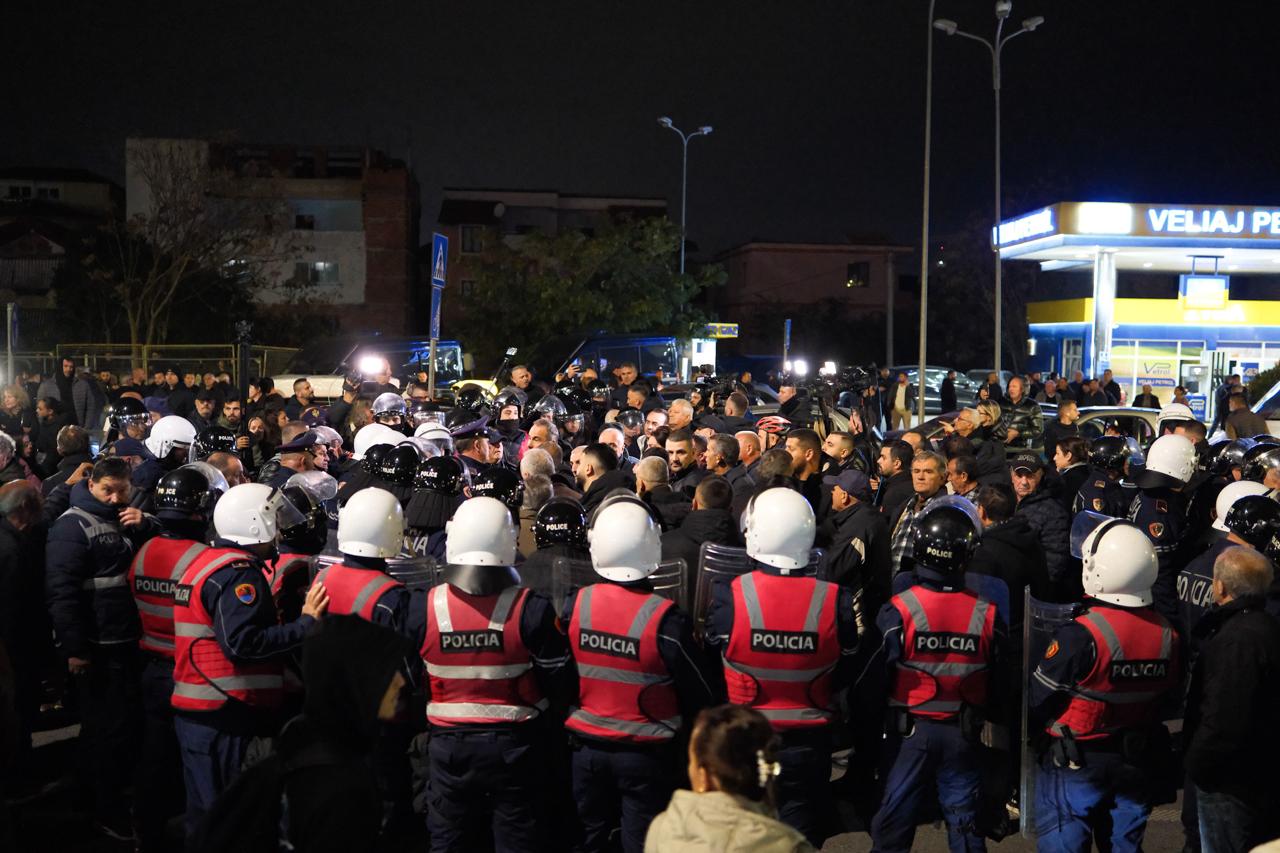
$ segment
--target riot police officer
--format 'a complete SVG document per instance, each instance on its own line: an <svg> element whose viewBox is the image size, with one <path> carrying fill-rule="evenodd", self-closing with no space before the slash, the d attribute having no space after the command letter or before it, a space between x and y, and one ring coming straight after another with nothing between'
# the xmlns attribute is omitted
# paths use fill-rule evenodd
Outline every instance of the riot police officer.
<svg viewBox="0 0 1280 853"><path fill-rule="evenodd" d="M722 654L728 701L755 709L769 719L783 743L778 754L782 769L778 791L779 818L806 835L815 846L821 846L833 808L830 789L831 724L835 718L834 693L850 679L841 662L850 658L856 649L858 633L851 591L806 575L816 527L812 506L801 494L788 488L769 488L755 496L744 512L746 554L755 569L728 582L714 585L707 616L707 645Z"/></svg>
<svg viewBox="0 0 1280 853"><path fill-rule="evenodd" d="M150 508L152 495L157 483L164 474L186 463L191 448L197 437L196 428L187 419L172 415L161 418L152 428L144 443L150 455L133 471L132 480L134 491L131 505Z"/></svg>
<svg viewBox="0 0 1280 853"><path fill-rule="evenodd" d="M1120 481L1125 472L1125 464L1130 458L1131 450L1125 439L1119 436L1101 436L1092 442L1089 455L1089 473L1073 499L1072 514L1087 510L1118 518L1126 517L1133 496L1120 485Z"/></svg>
<svg viewBox="0 0 1280 853"><path fill-rule="evenodd" d="M282 621L289 622L298 619L316 564L316 556L324 550L328 542L330 512L337 512L335 499L338 485L333 478L320 471L294 473L280 491L304 520L281 528L279 554L269 564L268 579L272 595Z"/></svg>
<svg viewBox="0 0 1280 853"><path fill-rule="evenodd" d="M403 629L410 594L401 583L387 573L387 559L399 555L404 541L403 509L395 496L382 489L374 487L362 490L340 509L337 546L343 557L342 562L330 565L317 573L315 581L323 584L329 596L329 612L342 615L354 615L395 630Z"/></svg>
<svg viewBox="0 0 1280 853"><path fill-rule="evenodd" d="M474 477L471 486L471 497L491 497L500 501L512 514L513 518L517 518L524 497L525 489L523 480L514 472L506 468L492 467Z"/></svg>
<svg viewBox="0 0 1280 853"><path fill-rule="evenodd" d="M250 740L257 735L274 735L285 694L281 655L299 646L308 628L326 611L328 601L322 583L311 586L299 620L280 625L265 575L264 560L274 557L280 528L304 522L300 515L280 492L262 484L248 483L231 488L218 502L213 515L218 538L188 566L175 590L175 657L173 705L187 791L186 832L190 840L215 800L239 775Z"/></svg>
<svg viewBox="0 0 1280 853"><path fill-rule="evenodd" d="M1184 490L1196 469L1196 454L1192 442L1180 435L1168 434L1157 438L1148 451L1145 468L1134 478L1139 491L1130 505L1127 519L1148 537L1153 546L1159 562L1159 571L1152 590L1155 607L1166 619L1177 619L1177 574L1180 567L1180 550L1188 533L1187 500Z"/></svg>
<svg viewBox="0 0 1280 853"><path fill-rule="evenodd" d="M567 631L577 677L577 691L565 726L571 736L573 793L583 831L582 851L610 850L609 837L620 816L622 848L625 853L641 853L650 821L665 808L674 791L681 760L674 738L713 698L709 682L697 663L701 656L693 641L691 620L671 600L656 595L647 579L657 570L661 555L660 529L648 507L632 494L606 498L594 515L589 534L592 567L601 580L569 595L563 612L569 615Z"/></svg>
<svg viewBox="0 0 1280 853"><path fill-rule="evenodd" d="M495 395L493 409L498 415L491 425L501 437L503 466L511 470L517 470L521 451L528 435L522 427L528 396L520 389L508 385Z"/></svg>
<svg viewBox="0 0 1280 853"><path fill-rule="evenodd" d="M375 475L375 468L386 453L403 439L400 433L382 424L368 424L359 430L353 441L353 458L356 463L339 479L339 503L344 504L354 494L372 483Z"/></svg>
<svg viewBox="0 0 1280 853"><path fill-rule="evenodd" d="M888 768L881 805L870 826L876 849L883 851L909 851L915 834L916 816L923 802L936 796L946 820L951 850L982 850L985 845L977 828L981 771L980 732L989 715L999 720L1000 660L1006 641L1004 619L995 602L965 588L964 573L978 544L980 525L968 500L951 496L935 502L920 516L913 530L916 584L889 599L876 620L884 642L869 671L883 679L892 716L883 761Z"/></svg>
<svg viewBox="0 0 1280 853"><path fill-rule="evenodd" d="M431 849L437 853L472 850L489 845L487 839L478 844L471 838L475 826L490 826L495 851L538 850L544 845L541 833L542 755L546 738L542 717L556 678L569 657L564 637L556 628L554 611L546 598L520 587L514 567L517 531L508 509L492 497L465 500L448 524L445 582L413 597L408 633L416 642L428 674L426 718L431 732L428 758Z"/></svg>
<svg viewBox="0 0 1280 853"><path fill-rule="evenodd" d="M1177 768L1164 765L1172 749L1160 720L1159 708L1180 683L1181 664L1176 631L1151 604L1159 570L1157 551L1148 534L1123 521L1082 512L1076 519L1072 537L1083 563L1084 609L1055 633L1030 681L1029 700L1034 730L1043 732L1048 747L1041 756L1035 792L1034 821L1041 851L1088 851L1097 832L1100 845L1118 851L1139 851L1157 782L1175 783Z"/></svg>
<svg viewBox="0 0 1280 853"><path fill-rule="evenodd" d="M411 430L408 424L408 408L404 399L400 394L393 392L385 392L378 395L373 402L371 409L374 422L391 428L402 434L411 434Z"/></svg>
<svg viewBox="0 0 1280 853"><path fill-rule="evenodd" d="M424 460L420 466L414 484L414 494L405 510L406 550L418 556L443 560L445 556L446 525L460 504L465 500L464 487L466 476L463 466L455 456L440 456Z"/></svg>
<svg viewBox="0 0 1280 853"><path fill-rule="evenodd" d="M166 474L157 485L155 496L156 513L163 528L160 534L146 541L137 552L129 568L129 585L137 605L142 633L138 643L142 658L143 741L139 758L134 811L140 850L163 850L167 818L181 810L181 766L170 699L173 689L175 639L174 616L174 592L187 567L208 548L204 537L217 500L228 488L224 476L206 463L191 463Z"/></svg>
<svg viewBox="0 0 1280 853"><path fill-rule="evenodd" d="M553 497L538 510L532 528L536 548L519 567L522 585L550 596L552 588L552 570L556 559L590 560L587 537L587 521L584 509L576 499L565 497Z"/></svg>

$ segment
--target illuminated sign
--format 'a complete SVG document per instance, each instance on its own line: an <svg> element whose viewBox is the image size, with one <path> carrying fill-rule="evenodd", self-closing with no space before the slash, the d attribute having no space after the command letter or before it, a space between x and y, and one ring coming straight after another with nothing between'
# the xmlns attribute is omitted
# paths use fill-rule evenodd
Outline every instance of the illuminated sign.
<svg viewBox="0 0 1280 853"><path fill-rule="evenodd" d="M1057 229L1055 222L1055 210L1051 206L1000 224L999 228L998 245L1003 246L1042 236L1055 233ZM993 228L993 238L997 235Z"/></svg>
<svg viewBox="0 0 1280 853"><path fill-rule="evenodd" d="M707 337L716 339L735 338L739 337L739 325L735 323L711 323L707 325L705 332Z"/></svg>
<svg viewBox="0 0 1280 853"><path fill-rule="evenodd" d="M1220 310L1226 307L1229 290L1229 277L1218 275L1189 274L1180 276L1180 287L1179 292L1187 309L1199 309Z"/></svg>

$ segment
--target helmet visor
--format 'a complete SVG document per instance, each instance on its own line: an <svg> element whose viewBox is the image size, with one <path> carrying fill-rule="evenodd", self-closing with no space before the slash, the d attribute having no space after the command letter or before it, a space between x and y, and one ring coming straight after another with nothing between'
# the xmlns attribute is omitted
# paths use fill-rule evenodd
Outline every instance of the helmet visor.
<svg viewBox="0 0 1280 853"><path fill-rule="evenodd" d="M322 503L337 497L338 483L333 477L322 471L313 470L293 474L286 483L286 486L295 486L305 491L313 498L316 503Z"/></svg>
<svg viewBox="0 0 1280 853"><path fill-rule="evenodd" d="M183 465L182 468L197 470L208 479L210 490L221 493L225 493L230 487L221 471L206 462L198 461Z"/></svg>
<svg viewBox="0 0 1280 853"><path fill-rule="evenodd" d="M976 533L981 536L983 529L981 521L978 516L976 507L971 501L964 497L952 495L937 498L930 502L924 512L925 515L946 507L954 508L963 512L973 524Z"/></svg>
<svg viewBox="0 0 1280 853"><path fill-rule="evenodd" d="M278 489L273 491L268 502L268 511L274 510L274 514L277 530L282 533L307 524L307 517Z"/></svg>
<svg viewBox="0 0 1280 853"><path fill-rule="evenodd" d="M1070 554L1077 559L1082 559L1084 555L1084 545L1087 539L1105 523L1117 521L1113 517L1087 510L1078 513L1073 521L1070 536Z"/></svg>

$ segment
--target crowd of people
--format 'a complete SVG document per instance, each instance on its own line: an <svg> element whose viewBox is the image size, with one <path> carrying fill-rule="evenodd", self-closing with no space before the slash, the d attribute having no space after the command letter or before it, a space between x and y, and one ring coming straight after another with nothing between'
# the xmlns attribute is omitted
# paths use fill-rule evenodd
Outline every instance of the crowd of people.
<svg viewBox="0 0 1280 853"><path fill-rule="evenodd" d="M1163 406L1149 447L1121 434L1081 437L1062 386L1017 375L946 420L938 434L883 429L915 402L891 384L837 432L791 379L782 378L779 412L759 415L750 383L674 396L624 362L606 380L589 368L541 381L522 364L495 395L474 384L434 401L421 377L349 376L338 399L319 401L305 378L286 391L258 378L244 398L217 374L100 377L106 423L74 415L54 432L53 456L39 457L41 414L28 427L20 385L5 390L0 475L0 667L6 791L20 795L40 773L31 737L49 705L71 705L79 716L83 804L101 836L144 850L812 850L840 831L869 831L876 850L909 851L919 823L942 818L953 850L979 850L1022 825L1045 850L1140 850L1149 813L1181 792L1187 850L1244 851L1278 836L1280 741L1266 715L1280 700L1280 596L1271 562L1280 551L1280 441L1254 432L1227 392L1222 438L1178 402ZM1018 799L1022 751L1031 755L1032 801ZM1046 393L1059 407L1047 425L1035 398ZM57 391L77 397L74 361ZM14 816L0 814L0 840Z"/></svg>

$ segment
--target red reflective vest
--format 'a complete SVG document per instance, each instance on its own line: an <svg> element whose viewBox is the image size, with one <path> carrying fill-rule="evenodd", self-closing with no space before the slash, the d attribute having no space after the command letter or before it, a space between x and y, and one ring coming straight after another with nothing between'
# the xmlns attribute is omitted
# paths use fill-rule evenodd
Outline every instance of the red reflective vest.
<svg viewBox="0 0 1280 853"><path fill-rule="evenodd" d="M658 626L674 604L669 600L648 592L633 590L614 584L603 583L586 587L578 593L569 627L569 637L579 677L579 701L564 725L570 730L591 737L636 743L665 741L673 738L681 722L674 683L658 649Z"/></svg>
<svg viewBox="0 0 1280 853"><path fill-rule="evenodd" d="M321 570L312 583L323 583L329 597L328 613L347 615L353 614L372 622L373 611L379 599L387 592L403 584L379 570L350 566L338 563Z"/></svg>
<svg viewBox="0 0 1280 853"><path fill-rule="evenodd" d="M138 551L129 567L128 580L138 609L142 630L139 646L145 650L173 660L175 652L174 625L174 592L186 569L208 546L194 540L182 539L161 535L149 539Z"/></svg>
<svg viewBox="0 0 1280 853"><path fill-rule="evenodd" d="M271 565L267 573L273 599L279 603L280 598L285 592L287 587L298 572L303 572L307 576L314 561L314 557L309 555L286 553L282 552ZM298 586L304 589L308 586L309 580L299 579Z"/></svg>
<svg viewBox="0 0 1280 853"><path fill-rule="evenodd" d="M779 730L827 725L833 716L831 704L831 674L841 655L837 629L837 604L839 588L834 584L806 577L784 577L756 571L735 578L731 585L734 601L734 624L724 652L724 668L729 701L758 710Z"/></svg>
<svg viewBox="0 0 1280 853"><path fill-rule="evenodd" d="M283 676L279 663L238 663L228 658L217 641L212 620L202 601L203 588L208 578L218 570L236 562L254 562L252 555L238 549L208 548L197 557L187 569L175 591L174 613L176 644L174 679L175 685L171 703L175 709L183 711L212 711L221 708L229 698L266 710L278 708L283 700Z"/></svg>
<svg viewBox="0 0 1280 853"><path fill-rule="evenodd" d="M421 655L427 670L430 698L425 712L430 723L440 727L528 722L548 706L532 674L532 656L521 638L520 621L528 590L513 586L491 596L471 595L444 584L434 587L427 596L426 630Z"/></svg>
<svg viewBox="0 0 1280 853"><path fill-rule="evenodd" d="M1069 729L1075 740L1095 740L1129 729L1148 726L1157 722L1158 700L1180 682L1175 633L1165 618L1151 608L1130 609L1094 607L1076 617L1075 622L1085 628L1093 638L1096 650L1094 665L1088 674L1070 690L1072 697L1066 709L1048 728L1049 735L1061 737L1064 729Z"/></svg>
<svg viewBox="0 0 1280 853"><path fill-rule="evenodd" d="M890 692L890 705L908 709L912 714L936 720L956 719L963 704L982 707L987 703L988 679L997 610L993 603L968 590L944 592L917 585L890 599L901 616L904 627L901 658L897 661Z"/></svg>

